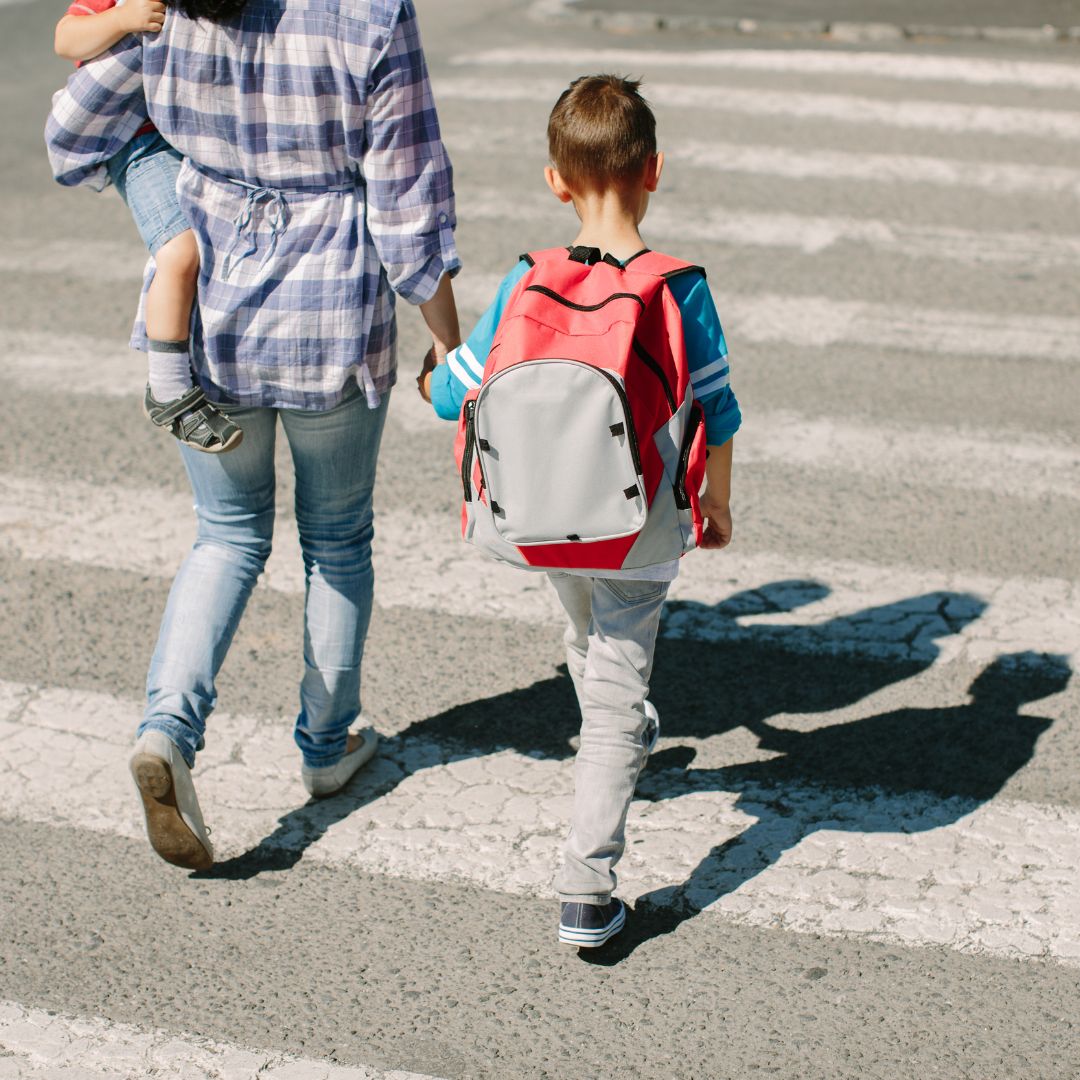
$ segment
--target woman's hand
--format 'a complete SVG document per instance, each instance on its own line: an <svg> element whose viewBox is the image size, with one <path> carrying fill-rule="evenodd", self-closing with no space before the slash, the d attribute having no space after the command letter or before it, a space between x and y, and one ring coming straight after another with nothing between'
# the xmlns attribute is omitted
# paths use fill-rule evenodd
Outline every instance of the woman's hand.
<svg viewBox="0 0 1080 1080"><path fill-rule="evenodd" d="M425 402L431 404L430 387L430 377L439 361L434 344L424 356L422 368L416 379L419 394Z"/></svg>

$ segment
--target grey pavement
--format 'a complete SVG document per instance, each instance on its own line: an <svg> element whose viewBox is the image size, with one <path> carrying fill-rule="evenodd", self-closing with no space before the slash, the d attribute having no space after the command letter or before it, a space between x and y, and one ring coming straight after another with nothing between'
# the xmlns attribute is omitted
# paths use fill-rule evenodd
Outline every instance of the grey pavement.
<svg viewBox="0 0 1080 1080"><path fill-rule="evenodd" d="M540 591L465 559L456 541L452 433L416 408L406 376L393 399L376 489L378 605L365 660L364 711L386 739L382 756L339 800L307 806L290 737L299 665L300 608L284 452L278 548L293 570L256 591L220 681L221 705L195 776L223 859L215 874L187 876L154 860L122 767L170 572L183 552L187 489L174 447L139 415L140 361L123 353L143 255L120 200L53 186L44 161L40 125L67 68L48 54L54 11L39 3L0 7L1 344L6 426L0 444L0 1078L63 1080L151 1075L366 1080L396 1069L436 1077L904 1078L1070 1080L1080 1074L1080 691L1069 675L1080 657L1080 438L1076 429L1080 159L1072 129L1080 88L1069 45L896 42L880 53L679 32L630 36L528 21L526 0L423 1L419 7L458 191L466 323L521 250L570 238L570 219L542 190L543 123L556 87L601 63L644 75L670 159L645 234L706 266L727 329L748 430L737 441L736 544L720 558L688 563L664 624L654 683L665 735L633 806L624 888L634 908L626 938L601 957L557 950L549 885L569 790L575 712L551 612ZM404 376L423 352L419 319L401 312Z"/></svg>

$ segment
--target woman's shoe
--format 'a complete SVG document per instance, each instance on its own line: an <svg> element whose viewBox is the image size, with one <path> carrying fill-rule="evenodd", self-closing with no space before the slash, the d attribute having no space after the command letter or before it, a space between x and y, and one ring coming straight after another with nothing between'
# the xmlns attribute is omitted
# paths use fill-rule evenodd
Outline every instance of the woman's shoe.
<svg viewBox="0 0 1080 1080"><path fill-rule="evenodd" d="M313 768L306 765L302 766L302 780L309 794L316 798L323 798L334 795L343 789L359 769L363 766L374 756L378 743L378 736L373 728L366 728L361 731L354 733L362 739L360 746L351 752L346 754L335 764L327 767Z"/></svg>
<svg viewBox="0 0 1080 1080"><path fill-rule="evenodd" d="M152 847L165 861L187 869L207 871L214 863L213 851L188 766L176 744L163 732L152 730L143 733L136 742L129 767L143 803L147 832Z"/></svg>

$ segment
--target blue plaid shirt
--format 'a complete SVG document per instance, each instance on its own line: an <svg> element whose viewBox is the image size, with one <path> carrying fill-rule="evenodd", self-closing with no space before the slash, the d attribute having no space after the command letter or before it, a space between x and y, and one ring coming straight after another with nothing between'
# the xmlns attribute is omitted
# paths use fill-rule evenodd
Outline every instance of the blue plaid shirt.
<svg viewBox="0 0 1080 1080"><path fill-rule="evenodd" d="M242 15L224 25L187 19L170 9L161 33L130 36L74 73L55 98L45 134L53 170L60 184L105 187L104 162L123 148L149 116L164 137L186 157L177 186L180 203L197 237L201 263L192 359L198 378L212 400L248 405L328 410L359 381L372 405L396 380L394 292L415 305L431 299L443 274L458 270L451 166L441 139L412 0L251 0ZM146 347L140 317L132 344Z"/></svg>

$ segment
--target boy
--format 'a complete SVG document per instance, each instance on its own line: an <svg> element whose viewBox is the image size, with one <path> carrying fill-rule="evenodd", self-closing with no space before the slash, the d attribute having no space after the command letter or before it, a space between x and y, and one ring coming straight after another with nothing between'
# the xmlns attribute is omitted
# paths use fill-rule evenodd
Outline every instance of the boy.
<svg viewBox="0 0 1080 1080"><path fill-rule="evenodd" d="M548 573L570 621L565 637L569 666L582 714L580 745L576 758L573 818L556 884L561 903L559 941L584 948L602 945L623 928L626 909L612 894L617 884L614 868L625 847L625 819L640 769L659 735L659 719L647 696L661 607L678 567L678 560L631 570L610 571L603 576L574 570ZM551 164L544 171L549 188L561 202L572 203L582 225L572 246L597 249L625 265L646 248L637 229L660 179L664 156L656 151L655 120L636 83L609 74L579 78L563 93L550 115L548 131ZM680 310L694 396L704 411L709 454L701 510L707 521L701 547L719 549L730 543L732 528L729 504L732 439L742 417L730 389L726 343L709 290L701 273L673 277L669 286ZM524 260L503 281L493 302L466 343L448 354L446 364L426 364L419 381L421 393L444 419L457 419L468 390L480 386L486 358L515 284L530 270Z"/></svg>
<svg viewBox="0 0 1080 1080"><path fill-rule="evenodd" d="M148 383L143 407L154 425L166 427L179 441L197 450L215 454L235 448L243 438L240 428L206 399L201 388L193 385L189 354L189 332L200 262L195 238L177 201L176 186L182 158L161 136L148 120L123 149L106 163L107 173L131 212L141 236L155 262L154 277L146 296L145 319L148 340ZM158 33L164 24L166 5L158 0L74 0L56 27L54 47L58 56L80 63L104 53L129 33Z"/></svg>

